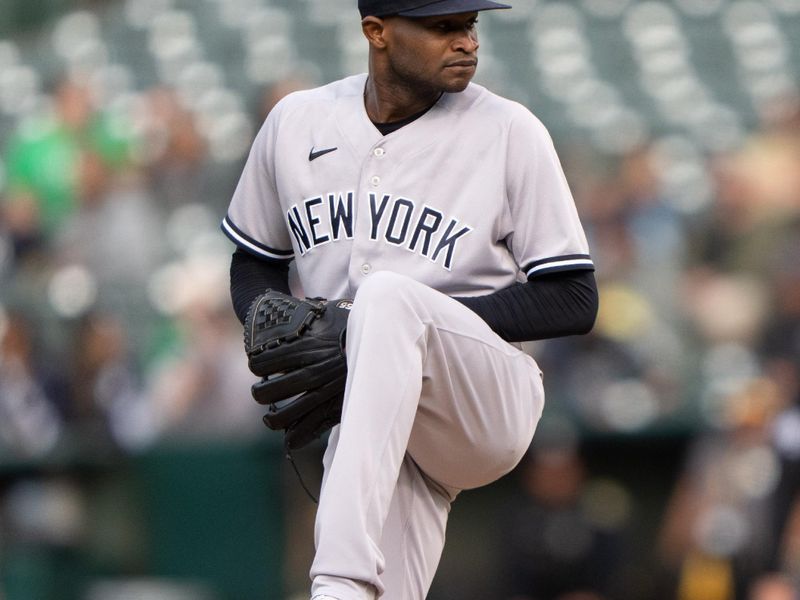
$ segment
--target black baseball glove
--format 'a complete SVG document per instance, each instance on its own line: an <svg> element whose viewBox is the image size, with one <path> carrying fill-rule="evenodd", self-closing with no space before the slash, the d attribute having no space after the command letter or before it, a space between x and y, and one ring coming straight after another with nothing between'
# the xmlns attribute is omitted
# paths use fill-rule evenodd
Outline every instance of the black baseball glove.
<svg viewBox="0 0 800 600"><path fill-rule="evenodd" d="M290 450L301 448L320 436L340 421L342 404L347 371L344 348L347 320L352 304L352 300L299 299L270 289L255 299L245 319L245 346L250 370L262 379L251 387L256 402L269 406L263 422L272 430L285 430L285 445Z"/></svg>

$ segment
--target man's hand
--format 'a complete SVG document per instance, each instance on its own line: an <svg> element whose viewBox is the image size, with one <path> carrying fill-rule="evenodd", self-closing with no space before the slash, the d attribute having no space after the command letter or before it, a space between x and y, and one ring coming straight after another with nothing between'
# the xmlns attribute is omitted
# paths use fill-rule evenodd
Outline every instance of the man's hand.
<svg viewBox="0 0 800 600"><path fill-rule="evenodd" d="M263 379L252 386L252 392L256 401L269 407L263 421L270 429L286 431L285 443L291 450L305 446L339 422L347 371L344 347L347 322L352 300L299 299L273 290L268 290L253 301L245 321L245 345L250 371Z"/></svg>

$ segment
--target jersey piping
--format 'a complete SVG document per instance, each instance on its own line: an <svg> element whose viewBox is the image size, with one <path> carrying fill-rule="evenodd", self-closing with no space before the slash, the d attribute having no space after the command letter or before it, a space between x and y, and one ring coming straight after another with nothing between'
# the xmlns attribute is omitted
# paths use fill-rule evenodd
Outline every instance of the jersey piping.
<svg viewBox="0 0 800 600"><path fill-rule="evenodd" d="M559 271L576 270L594 270L594 264L589 255L585 254L571 254L539 260L527 264L523 270L528 278L547 273Z"/></svg>
<svg viewBox="0 0 800 600"><path fill-rule="evenodd" d="M224 234L239 247L246 251L274 260L289 261L294 257L294 250L283 250L272 248L261 243L241 231L232 221L227 214L221 224L221 228Z"/></svg>

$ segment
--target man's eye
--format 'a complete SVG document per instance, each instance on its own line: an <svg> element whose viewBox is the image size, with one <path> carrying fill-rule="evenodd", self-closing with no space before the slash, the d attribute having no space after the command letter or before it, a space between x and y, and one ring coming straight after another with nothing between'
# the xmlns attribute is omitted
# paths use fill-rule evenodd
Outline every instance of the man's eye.
<svg viewBox="0 0 800 600"><path fill-rule="evenodd" d="M471 21L463 25L459 25L447 22L439 23L434 27L441 32L451 32L462 29L463 26L468 30L474 30L478 22L477 19L475 21Z"/></svg>

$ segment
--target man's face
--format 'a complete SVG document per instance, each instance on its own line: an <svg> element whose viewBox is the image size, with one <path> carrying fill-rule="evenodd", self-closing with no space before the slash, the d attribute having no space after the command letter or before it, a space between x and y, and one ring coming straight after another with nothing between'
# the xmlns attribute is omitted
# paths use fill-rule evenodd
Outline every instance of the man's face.
<svg viewBox="0 0 800 600"><path fill-rule="evenodd" d="M476 27L478 12L412 19L400 17L385 18L385 36L391 75L400 83L421 88L454 93L463 91L476 72L478 43Z"/></svg>

